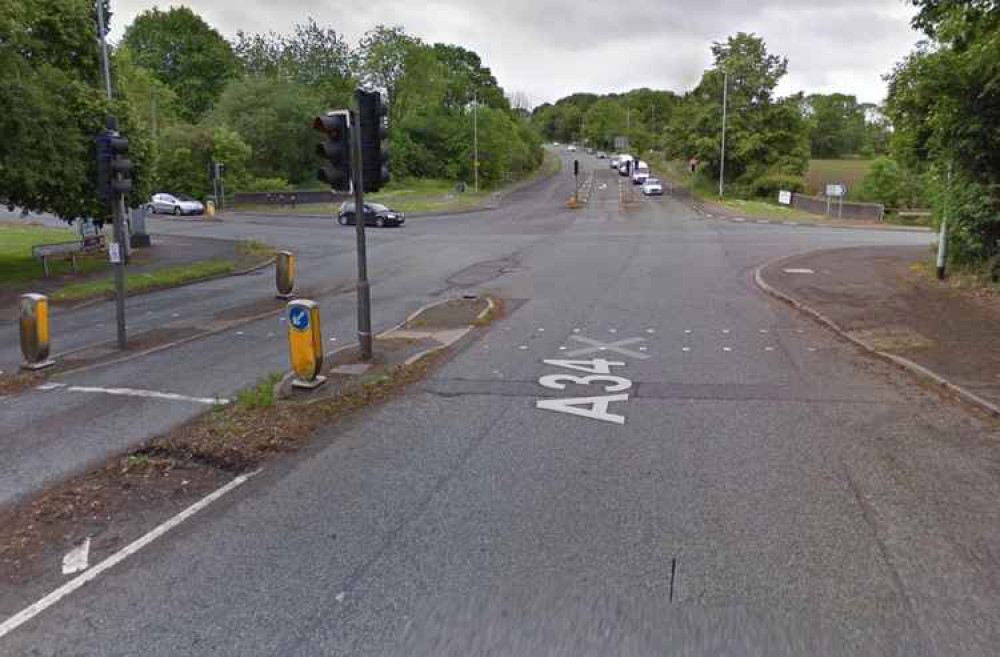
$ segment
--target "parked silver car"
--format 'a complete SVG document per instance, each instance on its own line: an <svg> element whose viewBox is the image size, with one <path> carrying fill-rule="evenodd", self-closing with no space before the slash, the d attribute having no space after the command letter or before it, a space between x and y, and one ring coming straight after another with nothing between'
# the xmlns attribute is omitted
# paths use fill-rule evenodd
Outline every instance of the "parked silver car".
<svg viewBox="0 0 1000 657"><path fill-rule="evenodd" d="M176 216L185 215L199 215L205 213L205 208L202 203L188 196L182 195L173 195L165 193L159 193L153 195L146 207L148 213L168 214L172 214Z"/></svg>

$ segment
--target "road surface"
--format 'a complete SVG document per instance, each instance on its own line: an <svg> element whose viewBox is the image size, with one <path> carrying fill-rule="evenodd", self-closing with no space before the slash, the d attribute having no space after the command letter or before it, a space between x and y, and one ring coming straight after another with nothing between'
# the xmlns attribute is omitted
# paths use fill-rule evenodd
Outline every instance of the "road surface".
<svg viewBox="0 0 1000 657"><path fill-rule="evenodd" d="M425 381L390 403L321 433L316 448L267 469L229 497L0 640L0 655L503 655L710 654L993 654L999 644L997 427L949 404L761 293L752 282L753 269L776 257L823 247L927 243L927 234L711 222L669 196L620 206L617 176L603 163L579 153L584 173L596 172L588 205L574 212L561 206L572 190L567 176L529 188L494 212L435 219L372 235L376 324L386 327L426 300L465 291L491 291L511 300L509 316ZM228 394L251 376L283 367L284 344L276 316L231 335L212 337L156 356L66 378L95 386L142 380L144 387L195 395ZM132 423L154 428L198 411L192 405L126 398L112 404L59 391L37 391L20 400L1 400L5 417L91 412L84 439ZM351 276L350 249L334 227L304 219L170 226L220 236L262 238L306 253L309 282ZM321 299L330 335L351 339L353 299L346 294Z"/></svg>

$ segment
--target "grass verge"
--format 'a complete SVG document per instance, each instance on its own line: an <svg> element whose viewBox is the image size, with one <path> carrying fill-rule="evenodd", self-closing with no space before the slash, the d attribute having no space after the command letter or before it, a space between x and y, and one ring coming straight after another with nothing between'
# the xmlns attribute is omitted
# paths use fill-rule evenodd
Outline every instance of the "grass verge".
<svg viewBox="0 0 1000 657"><path fill-rule="evenodd" d="M13 285L20 285L43 277L42 263L32 257L32 247L40 244L79 241L79 235L74 229L58 229L34 225L14 224L0 224L0 286ZM97 271L108 268L104 257L84 257L77 260L80 273ZM71 261L55 258L50 260L50 275L55 276L72 273Z"/></svg>
<svg viewBox="0 0 1000 657"><path fill-rule="evenodd" d="M236 263L231 260L210 260L191 264L168 268L145 273L127 274L125 285L128 294L178 286L207 277L231 273L236 270ZM92 281L70 284L53 293L50 298L55 301L77 301L102 296L110 296L114 294L114 280L110 277Z"/></svg>
<svg viewBox="0 0 1000 657"><path fill-rule="evenodd" d="M855 200L865 177L871 168L872 160L856 158L849 158L845 159L810 159L809 168L805 176L807 193L815 195L823 192L827 183L846 183L848 187L848 200Z"/></svg>

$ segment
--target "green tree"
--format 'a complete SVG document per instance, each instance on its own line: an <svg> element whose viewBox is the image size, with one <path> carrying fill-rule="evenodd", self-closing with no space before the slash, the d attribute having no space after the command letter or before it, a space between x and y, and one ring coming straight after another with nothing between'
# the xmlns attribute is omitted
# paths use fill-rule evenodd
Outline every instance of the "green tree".
<svg viewBox="0 0 1000 657"><path fill-rule="evenodd" d="M310 181L315 178L317 133L312 129L312 121L315 116L325 110L319 91L293 80L268 78L256 76L230 82L206 120L207 125L232 129L253 152L247 163L249 173L257 177L280 177L294 183Z"/></svg>
<svg viewBox="0 0 1000 657"><path fill-rule="evenodd" d="M379 25L362 35L356 56L361 79L370 86L385 90L390 107L394 104L398 85L406 70L406 64L412 50L421 44L418 38L409 35L400 27L389 27Z"/></svg>
<svg viewBox="0 0 1000 657"><path fill-rule="evenodd" d="M806 98L806 109L809 119L811 153L813 158L839 158L860 152L864 144L866 133L865 109L853 95L835 93L830 95L814 94Z"/></svg>
<svg viewBox="0 0 1000 657"><path fill-rule="evenodd" d="M291 80L318 92L324 101L331 106L349 104L355 82L351 70L352 58L349 46L340 34L331 28L322 28L310 17L305 23L296 25L291 35L281 35L271 32L264 34L249 34L238 32L233 49L246 75Z"/></svg>
<svg viewBox="0 0 1000 657"><path fill-rule="evenodd" d="M110 112L118 116L121 131L132 139L130 158L136 166L134 199L142 196L148 187L147 162L148 144L133 128L133 116L125 100L107 103L101 76L94 3L83 0L23 0L16 3L0 2L0 136L0 195L8 205L41 212L51 212L69 221L81 217L106 218L110 210L97 198L94 138Z"/></svg>
<svg viewBox="0 0 1000 657"><path fill-rule="evenodd" d="M229 80L239 74L239 63L229 44L219 33L189 8L181 6L162 11L156 8L143 12L126 29L121 45L129 49L136 64L152 72L176 93L181 103L182 116L188 121L195 121L208 111Z"/></svg>
<svg viewBox="0 0 1000 657"><path fill-rule="evenodd" d="M969 259L987 258L998 253L1000 236L1000 68L1000 4L981 1L949 2L917 0L912 2L918 9L913 25L924 31L932 41L919 47L898 65L889 77L889 95L885 108L895 128L892 140L893 155L901 166L924 175L937 216L949 212L955 257Z"/></svg>
<svg viewBox="0 0 1000 657"><path fill-rule="evenodd" d="M224 162L226 167L226 177L228 190L239 189L247 185L251 179L247 166L252 154L251 147L241 140L238 134L229 128L204 125L178 124L165 129L161 138L158 170L161 189L177 194L187 194L203 199L213 191L209 174L211 162Z"/></svg>
<svg viewBox="0 0 1000 657"><path fill-rule="evenodd" d="M702 163L704 172L714 179L719 174L722 119L723 85L728 73L726 155L726 178L749 190L754 180L764 175L776 173L802 175L807 167L809 156L808 130L803 115L803 98L800 94L781 99L775 97L774 91L787 69L787 59L769 53L762 39L752 34L740 33L712 47L716 65L704 73L698 86L686 95L674 112L668 130L668 141L673 156L687 158L695 155Z"/></svg>

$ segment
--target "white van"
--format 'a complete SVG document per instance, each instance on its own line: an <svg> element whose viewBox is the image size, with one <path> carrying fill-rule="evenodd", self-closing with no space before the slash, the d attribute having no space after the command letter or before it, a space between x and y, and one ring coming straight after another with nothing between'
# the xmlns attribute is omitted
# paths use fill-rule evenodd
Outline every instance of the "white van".
<svg viewBox="0 0 1000 657"><path fill-rule="evenodd" d="M628 154L621 154L618 167L619 175L624 176L629 176L634 163L634 158Z"/></svg>
<svg viewBox="0 0 1000 657"><path fill-rule="evenodd" d="M633 184L643 184L650 175L649 165L644 161L640 160L633 170L631 175Z"/></svg>

